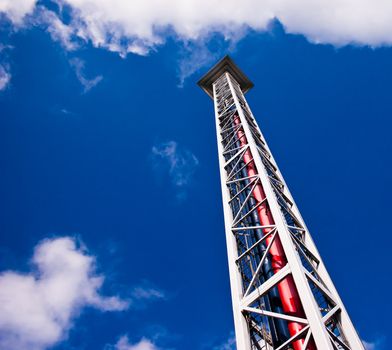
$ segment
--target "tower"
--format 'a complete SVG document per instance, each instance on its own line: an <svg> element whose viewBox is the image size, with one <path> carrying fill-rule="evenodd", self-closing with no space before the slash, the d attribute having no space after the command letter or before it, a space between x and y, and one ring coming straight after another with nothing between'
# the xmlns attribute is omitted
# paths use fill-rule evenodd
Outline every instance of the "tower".
<svg viewBox="0 0 392 350"><path fill-rule="evenodd" d="M365 350L338 294L296 205L244 96L253 84L227 55L197 83L214 101L226 238L237 350L332 350L336 349L353 350Z"/></svg>

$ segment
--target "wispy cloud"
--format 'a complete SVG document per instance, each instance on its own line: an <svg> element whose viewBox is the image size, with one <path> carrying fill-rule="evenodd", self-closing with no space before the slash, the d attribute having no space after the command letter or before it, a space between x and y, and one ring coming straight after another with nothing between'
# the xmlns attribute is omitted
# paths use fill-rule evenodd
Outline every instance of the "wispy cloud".
<svg viewBox="0 0 392 350"><path fill-rule="evenodd" d="M155 302L167 300L168 298L166 292L160 289L155 286L153 286L151 282L145 280L141 283L130 290L129 295L130 304L133 309L138 309L138 310L146 308L150 304Z"/></svg>
<svg viewBox="0 0 392 350"><path fill-rule="evenodd" d="M10 350L42 350L52 346L65 338L74 318L86 307L92 307L102 311L120 311L129 308L129 303L116 296L108 297L100 295L100 289L104 281L104 277L95 273L95 258L87 253L85 249L78 246L75 240L69 237L63 237L43 241L35 247L32 263L34 268L30 273L24 274L13 271L5 271L0 274L0 348Z"/></svg>
<svg viewBox="0 0 392 350"><path fill-rule="evenodd" d="M68 51L73 51L79 48L79 44L77 35L75 32L76 28L74 26L65 24L61 19L59 15L53 11L49 10L43 6L39 6L35 12L35 16L32 20L32 22L45 28L50 35L53 41L59 42L63 48L64 48Z"/></svg>
<svg viewBox="0 0 392 350"><path fill-rule="evenodd" d="M78 58L72 58L70 61L71 66L73 67L77 78L83 87L84 88L83 92L86 93L89 91L99 83L102 81L103 77L99 75L91 79L89 79L85 76L84 72L85 66L85 62L82 60Z"/></svg>
<svg viewBox="0 0 392 350"><path fill-rule="evenodd" d="M5 90L8 86L10 82L11 78L11 75L7 67L3 65L0 65L0 91Z"/></svg>
<svg viewBox="0 0 392 350"><path fill-rule="evenodd" d="M363 341L363 343L365 347L366 350L376 350L376 344L373 342L369 342Z"/></svg>
<svg viewBox="0 0 392 350"><path fill-rule="evenodd" d="M364 344L366 350L384 350L385 338L386 337L380 337L374 341L369 342L363 340L363 344Z"/></svg>
<svg viewBox="0 0 392 350"><path fill-rule="evenodd" d="M9 85L11 80L10 66L8 63L9 59L8 58L8 52L14 47L0 43L0 91L6 90Z"/></svg>
<svg viewBox="0 0 392 350"><path fill-rule="evenodd" d="M169 141L152 147L152 157L154 169L160 174L165 173L168 175L172 185L177 189L178 198L182 199L186 194L186 190L192 180L195 171L199 164L197 157L193 153L186 149L182 148L174 141Z"/></svg>
<svg viewBox="0 0 392 350"><path fill-rule="evenodd" d="M59 108L61 109L57 109L57 113L59 113L66 116L75 116L78 114L76 113L71 111L66 108Z"/></svg>
<svg viewBox="0 0 392 350"><path fill-rule="evenodd" d="M173 349L172 347L168 348L164 345L175 342L179 339L179 336L170 332L165 328L161 326L154 325L150 326L144 330L144 335L141 337L135 338L139 341L131 341L127 333L120 336L115 344L107 344L104 348L104 350L156 350Z"/></svg>
<svg viewBox="0 0 392 350"><path fill-rule="evenodd" d="M107 345L104 350L159 350L159 349L151 340L144 338L142 338L139 342L135 343L131 343L127 335L122 335L115 345Z"/></svg>
<svg viewBox="0 0 392 350"><path fill-rule="evenodd" d="M165 296L166 297L164 292L158 289L152 287L148 287L138 286L133 289L132 294L133 298L137 300L154 300L165 299Z"/></svg>
<svg viewBox="0 0 392 350"><path fill-rule="evenodd" d="M183 87L186 79L196 72L202 67L210 65L214 63L220 58L222 50L216 50L214 51L210 50L204 41L196 42L189 41L191 42L184 43L179 59L178 64L178 74L179 82L178 87Z"/></svg>
<svg viewBox="0 0 392 350"><path fill-rule="evenodd" d="M221 344L217 346L213 347L213 350L236 350L236 341L234 333L232 332L229 336L227 340Z"/></svg>

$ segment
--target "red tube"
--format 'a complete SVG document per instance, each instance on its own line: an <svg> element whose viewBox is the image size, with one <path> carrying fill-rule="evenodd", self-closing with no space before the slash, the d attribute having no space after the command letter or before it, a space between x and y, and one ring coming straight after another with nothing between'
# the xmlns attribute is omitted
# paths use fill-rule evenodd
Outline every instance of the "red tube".
<svg viewBox="0 0 392 350"><path fill-rule="evenodd" d="M285 314L301 318L305 318L305 314L301 303L299 295L291 275L289 275L278 284L278 289ZM273 272L276 274L288 263L279 237L277 235L269 250ZM267 202L266 201L256 208L261 225L266 226L275 224ZM249 163L246 168L249 176L258 175L253 161L251 163L252 155L249 149L244 153L243 160L245 164ZM253 196L257 203L262 202L266 197L265 193L260 183L253 189ZM305 325L295 322L288 321L288 327L290 335L293 336L303 329ZM242 128L236 133L242 147L248 143ZM295 350L301 350L306 334L292 343ZM316 348L313 341L309 341L308 350L315 350ZM239 116L235 116L234 121L235 125L240 124ZM263 231L264 235L268 234L273 228L265 228ZM265 240L268 245L271 240L272 235Z"/></svg>

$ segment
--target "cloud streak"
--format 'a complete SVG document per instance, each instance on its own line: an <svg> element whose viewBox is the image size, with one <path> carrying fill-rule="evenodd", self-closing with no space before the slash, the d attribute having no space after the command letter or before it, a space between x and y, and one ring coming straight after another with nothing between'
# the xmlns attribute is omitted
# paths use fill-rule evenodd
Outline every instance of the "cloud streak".
<svg viewBox="0 0 392 350"><path fill-rule="evenodd" d="M120 311L128 308L129 303L116 296L108 297L102 296L99 292L104 281L104 277L95 273L95 259L82 248L78 248L75 240L69 237L62 237L43 241L36 246L31 262L34 268L30 273L24 274L13 271L5 271L0 274L0 348L11 350L38 350L47 349L65 338L75 317L86 307L92 307L101 311Z"/></svg>
<svg viewBox="0 0 392 350"><path fill-rule="evenodd" d="M4 44L0 43L0 91L6 90L10 83L11 79L11 74L9 65L7 61L8 61L8 51L12 49L12 46L2 45Z"/></svg>
<svg viewBox="0 0 392 350"><path fill-rule="evenodd" d="M58 15L53 11L49 10L43 6L39 6L35 12L35 15L32 21L34 23L45 28L50 35L53 41L60 43L62 47L68 51L73 51L80 47L75 31L75 26L68 25L63 22Z"/></svg>
<svg viewBox="0 0 392 350"><path fill-rule="evenodd" d="M366 350L380 350L384 349L385 339L385 337L380 337L374 341L369 342L363 340L363 343Z"/></svg>
<svg viewBox="0 0 392 350"><path fill-rule="evenodd" d="M113 346L106 347L106 349L104 350L159 350L159 348L153 343L148 339L144 338L142 338L139 342L131 344L127 336L125 335L121 337L120 338L117 343Z"/></svg>
<svg viewBox="0 0 392 350"><path fill-rule="evenodd" d="M190 185L195 171L199 164L199 162L196 156L188 150L180 148L176 141L170 141L154 146L152 149L152 159L154 168L158 174L167 173L173 186L178 190L178 197L183 198L186 194L186 188Z"/></svg>
<svg viewBox="0 0 392 350"><path fill-rule="evenodd" d="M376 344L372 342L369 342L363 341L364 346L366 350L376 350Z"/></svg>
<svg viewBox="0 0 392 350"><path fill-rule="evenodd" d="M84 73L85 63L84 61L78 58L74 58L70 60L71 67L74 69L77 78L83 87L83 93L87 93L89 91L102 81L103 77L99 75L91 79L87 78Z"/></svg>
<svg viewBox="0 0 392 350"><path fill-rule="evenodd" d="M223 343L213 348L213 350L235 350L236 348L236 340L234 334L231 334L229 338Z"/></svg>
<svg viewBox="0 0 392 350"><path fill-rule="evenodd" d="M8 86L10 82L11 78L11 75L6 67L2 65L0 65L0 91L5 90Z"/></svg>

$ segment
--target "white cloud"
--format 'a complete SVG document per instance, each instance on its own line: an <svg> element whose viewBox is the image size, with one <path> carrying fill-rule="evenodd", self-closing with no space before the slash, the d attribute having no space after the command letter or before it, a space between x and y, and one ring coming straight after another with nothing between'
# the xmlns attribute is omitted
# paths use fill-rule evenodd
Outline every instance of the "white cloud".
<svg viewBox="0 0 392 350"><path fill-rule="evenodd" d="M117 350L159 350L159 348L149 340L145 338L141 339L138 343L131 344L129 341L128 337L124 334L118 341L115 345L110 347L110 349Z"/></svg>
<svg viewBox="0 0 392 350"><path fill-rule="evenodd" d="M70 19L66 24L59 18L63 16L47 10L33 12L36 0L0 0L0 12L4 12L16 25L20 25L27 13L46 21L47 29L54 40L59 40L67 50L73 50L83 42L118 53L123 57L130 53L145 55L163 45L169 37L179 41L184 46L190 45L193 51L198 50L215 34L221 34L229 44L235 42L246 35L249 30L266 31L272 20L280 21L288 33L303 34L310 42L332 44L338 46L353 44L375 47L392 45L392 0L386 0L256 0L226 0L223 7L221 0L134 0L130 1L118 0L53 0L60 5L60 14L66 11ZM189 60L183 60L179 66L180 80L192 74L203 62L210 63L205 50L200 52L193 52Z"/></svg>
<svg viewBox="0 0 392 350"><path fill-rule="evenodd" d="M0 65L0 91L5 90L7 87L11 79L11 75L8 70L7 68L2 65Z"/></svg>
<svg viewBox="0 0 392 350"><path fill-rule="evenodd" d="M263 0L244 0L240 3L236 0L226 0L223 7L221 0L135 0L131 1L115 0L56 0L60 4L70 7L73 19L70 24L79 37L92 42L94 46L108 49L124 55L128 52L144 54L158 45L164 43L169 32L174 33L181 40L193 40L207 36L213 32L218 32L231 39L247 28L259 31L267 29L269 22L273 19L278 19L290 33L299 33L308 37L310 41L340 45L354 43L375 46L392 44L392 2L388 0ZM25 14L32 12L36 0L0 0L0 12L4 12L16 23L21 22ZM63 27L59 25L58 31L64 31Z"/></svg>
<svg viewBox="0 0 392 350"><path fill-rule="evenodd" d="M82 60L78 58L74 58L70 60L70 65L74 68L76 76L83 87L83 92L86 93L89 91L99 83L104 78L100 75L95 77L91 79L86 78L85 73L84 75L85 62Z"/></svg>
<svg viewBox="0 0 392 350"><path fill-rule="evenodd" d="M213 350L236 350L236 341L234 333L231 333L228 339L223 343L213 348Z"/></svg>
<svg viewBox="0 0 392 350"><path fill-rule="evenodd" d="M278 19L285 27L288 32L304 34L312 41L340 45L352 43L375 46L392 44L392 2L388 0L266 0L245 0L240 3L235 0L226 0L223 7L221 0L135 0L131 1L115 0L60 0L71 7L78 31L78 35L92 42L94 46L101 47L124 54L128 52L143 54L164 42L170 29L182 40L193 40L207 36L213 32L218 32L231 39L246 27L256 30L266 30L271 19Z"/></svg>
<svg viewBox="0 0 392 350"><path fill-rule="evenodd" d="M152 152L154 166L157 171L162 172L162 170L167 171L173 185L181 190L178 196L182 197L186 194L182 190L190 184L194 173L199 163L199 162L195 155L188 150L180 148L175 141L170 141L153 147Z"/></svg>
<svg viewBox="0 0 392 350"><path fill-rule="evenodd" d="M6 14L9 19L16 25L21 25L25 16L33 11L36 4L37 0L0 0L0 13L2 12Z"/></svg>
<svg viewBox="0 0 392 350"><path fill-rule="evenodd" d="M5 271L0 274L0 348L10 350L41 350L46 349L65 338L74 318L87 306L103 311L114 311L128 309L128 302L124 301L117 297L104 297L98 293L104 281L104 277L95 274L95 259L83 249L77 247L76 243L72 238L64 237L44 241L36 246L32 260L34 270L28 274L24 274L12 271Z"/></svg>

